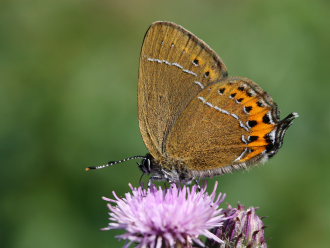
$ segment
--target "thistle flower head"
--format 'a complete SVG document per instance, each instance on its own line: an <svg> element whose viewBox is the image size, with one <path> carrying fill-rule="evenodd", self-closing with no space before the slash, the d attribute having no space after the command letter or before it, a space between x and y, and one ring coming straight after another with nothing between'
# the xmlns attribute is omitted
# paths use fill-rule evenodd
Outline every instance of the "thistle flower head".
<svg viewBox="0 0 330 248"><path fill-rule="evenodd" d="M223 211L219 206L225 198L224 194L216 194L217 183L212 193L208 194L205 187L199 190L197 186L192 186L191 189L185 186L181 187L172 184L171 188L165 189L152 185L148 190L141 187L135 188L130 185L132 193L126 193L124 198L119 198L113 191L114 199L102 198L109 202L108 205L110 217L110 224L102 230L123 229L127 232L117 237L128 241L125 247L129 247L132 243L136 243L138 247L192 247L193 241L202 246L204 244L198 239L202 235L221 244L222 240L208 230L218 227L221 227L225 219Z"/></svg>
<svg viewBox="0 0 330 248"><path fill-rule="evenodd" d="M256 214L256 208L252 207L247 209L242 205L238 205L237 209L230 206L226 209L223 212L225 216L231 216L231 218L227 218L224 223L221 227L215 229L214 232L218 237L226 242L226 245L223 245L213 242L213 240L207 240L208 247L213 248L225 248L229 247L234 248L253 247L260 248L267 248L264 233L264 225L261 218Z"/></svg>

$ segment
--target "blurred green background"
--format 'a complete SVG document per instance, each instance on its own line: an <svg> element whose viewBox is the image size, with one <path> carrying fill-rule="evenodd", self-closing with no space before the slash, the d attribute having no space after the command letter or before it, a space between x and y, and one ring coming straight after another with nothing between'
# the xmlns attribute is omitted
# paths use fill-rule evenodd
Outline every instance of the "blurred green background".
<svg viewBox="0 0 330 248"><path fill-rule="evenodd" d="M113 189L120 195L128 191L128 182L137 185L141 174L134 161L101 171L86 173L83 169L89 165L95 165L133 155L144 155L147 151L140 136L137 118L137 83L139 52L145 32L150 24L157 20L170 20L182 25L203 39L223 58L231 75L240 75L252 78L271 94L280 107L283 116L296 110L300 116L289 130L282 151L266 164L246 172L240 172L216 178L220 181L220 191L228 193L227 202L234 205L238 202L248 206L260 206L259 214L266 217L266 237L270 247L330 247L330 169L328 148L330 133L329 90L329 46L330 42L329 21L330 1L309 1L305 0L271 1L258 0L210 1L160 1L142 0L138 1L36 0L1 0L0 7L0 154L1 164L0 187L0 246L10 248L51 247L123 247L114 237L118 232L103 232L98 229L107 225L107 209L100 196L110 196Z"/></svg>

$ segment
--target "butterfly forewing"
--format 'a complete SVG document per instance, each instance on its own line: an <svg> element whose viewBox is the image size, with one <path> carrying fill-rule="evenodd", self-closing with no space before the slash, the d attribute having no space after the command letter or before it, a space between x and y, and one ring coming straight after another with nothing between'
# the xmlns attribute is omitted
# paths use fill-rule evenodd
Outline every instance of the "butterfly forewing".
<svg viewBox="0 0 330 248"><path fill-rule="evenodd" d="M141 51L140 62L138 92L139 120L140 128L143 139L151 154L158 160L163 155L166 148L167 138L178 118L186 108L190 101L195 98L197 94L213 82L219 81L227 76L227 72L226 67L219 57L206 44L191 33L180 26L176 24L168 22L157 22L152 24L146 34Z"/></svg>

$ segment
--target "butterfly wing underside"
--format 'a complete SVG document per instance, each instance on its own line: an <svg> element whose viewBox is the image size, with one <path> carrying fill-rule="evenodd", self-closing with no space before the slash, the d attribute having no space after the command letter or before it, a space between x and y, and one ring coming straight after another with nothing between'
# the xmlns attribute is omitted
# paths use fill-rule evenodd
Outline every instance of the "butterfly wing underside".
<svg viewBox="0 0 330 248"><path fill-rule="evenodd" d="M201 40L188 31L176 24L168 22L156 22L150 26L145 36L141 52L140 61L138 91L139 124L141 133L144 141L152 156L158 160L162 157L166 149L166 142L168 135L181 114L186 108L190 101L200 92L213 82L223 79L227 76L227 68L217 54Z"/></svg>
<svg viewBox="0 0 330 248"><path fill-rule="evenodd" d="M245 78L230 78L210 85L200 92L189 104L180 117L171 131L166 147L166 151L167 155L177 161L181 161L187 166L189 170L194 171L196 176L208 176L207 173L214 175L213 171L217 171L217 174L225 174L233 169L238 169L258 162L268 154L273 151L275 151L274 144L281 142L275 140L277 135L277 130L283 130L279 117L276 105L268 94L252 81Z"/></svg>

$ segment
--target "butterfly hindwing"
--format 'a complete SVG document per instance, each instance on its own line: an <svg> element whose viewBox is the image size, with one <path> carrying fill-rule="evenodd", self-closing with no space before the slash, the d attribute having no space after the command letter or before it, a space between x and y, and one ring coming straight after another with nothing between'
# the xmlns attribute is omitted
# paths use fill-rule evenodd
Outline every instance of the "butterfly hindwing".
<svg viewBox="0 0 330 248"><path fill-rule="evenodd" d="M245 78L231 78L209 85L194 98L182 114L171 131L166 147L166 152L168 156L178 161L182 161L192 171L198 171L201 173L207 173L211 169L217 171L219 175L225 173L235 168L239 168L254 164L267 156L267 149L275 143L275 132L280 122L276 105L268 94L260 88L257 84L250 80Z"/></svg>

